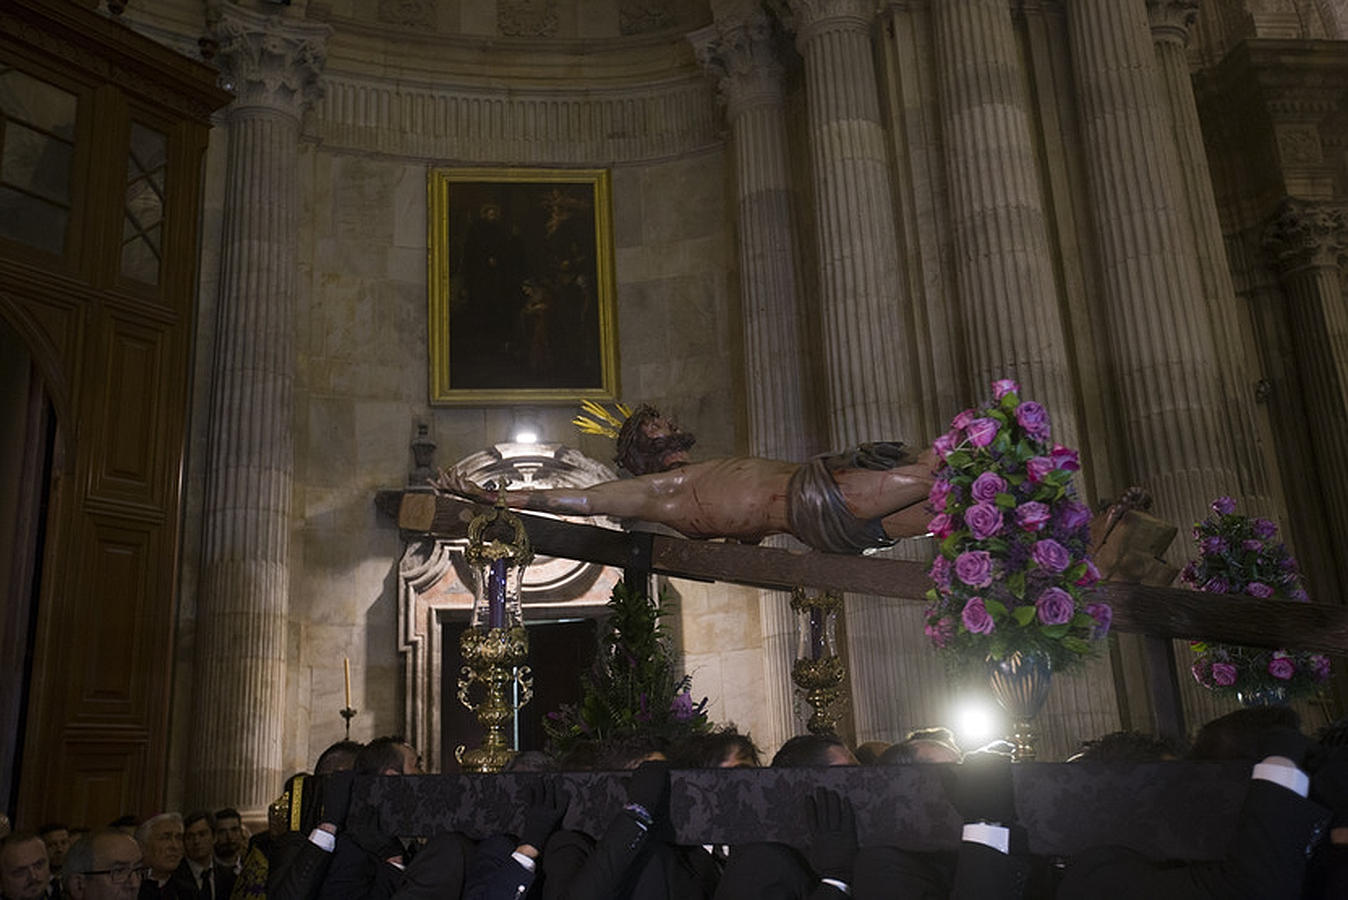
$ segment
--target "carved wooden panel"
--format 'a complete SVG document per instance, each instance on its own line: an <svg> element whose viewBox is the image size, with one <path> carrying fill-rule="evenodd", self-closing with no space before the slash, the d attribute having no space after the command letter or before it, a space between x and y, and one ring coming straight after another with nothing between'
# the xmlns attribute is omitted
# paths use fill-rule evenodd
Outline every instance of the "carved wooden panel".
<svg viewBox="0 0 1348 900"><path fill-rule="evenodd" d="M96 624L98 640L87 643L67 667L70 720L143 724L152 692L150 670L157 656L162 657L161 630L153 626L164 618L172 619L172 609L154 581L156 550L153 528L95 515L85 542L89 552L67 614L73 632L83 633Z"/></svg>
<svg viewBox="0 0 1348 900"><path fill-rule="evenodd" d="M158 812L153 806L147 806L142 798L147 771L148 738L142 734L139 740L117 741L103 740L72 740L64 744L52 767L71 774L69 781L57 787L63 796L56 798L61 808L69 811L65 820L79 823L104 824L113 818L106 811L135 812L143 816Z"/></svg>
<svg viewBox="0 0 1348 900"><path fill-rule="evenodd" d="M119 500L157 510L163 508L163 429L165 425L164 399L165 333L155 326L132 323L119 316L110 317L104 328L106 344L104 364L94 384L98 385L93 415L97 417L96 427L103 437L94 465L91 493L96 497Z"/></svg>

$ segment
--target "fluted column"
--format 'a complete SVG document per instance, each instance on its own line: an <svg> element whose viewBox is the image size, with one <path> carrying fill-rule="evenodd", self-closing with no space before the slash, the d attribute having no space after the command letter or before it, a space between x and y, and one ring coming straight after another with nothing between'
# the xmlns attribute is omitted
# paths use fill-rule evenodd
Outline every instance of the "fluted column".
<svg viewBox="0 0 1348 900"><path fill-rule="evenodd" d="M801 339L802 317L793 195L786 149L788 144L781 65L774 48L771 22L760 8L718 19L715 23L689 36L701 64L717 78L731 130L736 173L740 286L744 334L750 454L801 461L817 451L805 378L807 353ZM796 652L795 618L789 607L790 593L762 590L759 596L766 704L771 733L754 736L763 747L776 747L798 731L790 669ZM769 541L784 546L789 538Z"/></svg>
<svg viewBox="0 0 1348 900"><path fill-rule="evenodd" d="M804 63L814 198L823 350L827 376L826 419L833 448L896 435L918 445L931 436L922 434L914 387L920 383L913 364L910 311L900 307L898 252L892 194L870 34L873 3L863 0L790 0L794 28ZM904 676L910 663L925 664L931 652L922 645L921 608L881 598L848 596L845 611L853 715L857 741L900 738L905 728L922 722L915 708L924 702L923 686Z"/></svg>
<svg viewBox="0 0 1348 900"><path fill-rule="evenodd" d="M1348 249L1348 213L1342 208L1288 198L1267 230L1266 248L1273 257L1285 295L1292 335L1297 347L1296 364L1314 450L1316 471L1305 476L1313 480L1324 497L1329 535L1339 536L1333 542L1339 584L1348 584L1348 553L1342 537L1348 534L1348 410L1348 303L1345 298L1339 261Z"/></svg>
<svg viewBox="0 0 1348 900"><path fill-rule="evenodd" d="M285 706L293 408L298 150L301 112L318 96L327 27L252 12L233 5L224 7L216 27L222 79L237 95L228 112L229 142L222 234L220 287L198 609L188 806L264 808L280 787Z"/></svg>
<svg viewBox="0 0 1348 900"><path fill-rule="evenodd" d="M1214 338L1224 416L1232 437L1239 482L1228 492L1241 498L1243 511L1253 515L1280 515L1255 421L1254 396L1257 368L1247 357L1239 298L1235 294L1185 48L1198 13L1199 0L1147 0L1147 7L1161 79L1162 104L1170 119L1179 165L1179 196L1193 243L1203 297Z"/></svg>
<svg viewBox="0 0 1348 900"><path fill-rule="evenodd" d="M1212 497L1238 489L1237 467L1222 395L1214 337L1204 302L1192 237L1185 231L1177 203L1180 181L1176 151L1162 107L1146 9L1142 3L1113 0L1067 0L1069 42L1078 93L1091 200L1117 387L1127 439L1128 477L1154 496L1158 516L1183 524L1201 518ZM1187 547L1173 546L1174 559L1187 557Z"/></svg>
<svg viewBox="0 0 1348 900"><path fill-rule="evenodd" d="M837 447L891 435L914 440L919 427L917 408L908 391L917 383L911 369L910 332L905 311L898 306L898 260L893 203L870 37L871 2L864 0L790 0L798 47L804 59L813 183L823 345L827 372L827 414L831 443Z"/></svg>
<svg viewBox="0 0 1348 900"><path fill-rule="evenodd" d="M973 385L982 392L997 378L1016 377L1025 393L1052 411L1055 439L1077 447L1076 401L1049 245L1035 150L1031 139L1023 75L1007 0L945 0L931 7L950 192L959 292Z"/></svg>

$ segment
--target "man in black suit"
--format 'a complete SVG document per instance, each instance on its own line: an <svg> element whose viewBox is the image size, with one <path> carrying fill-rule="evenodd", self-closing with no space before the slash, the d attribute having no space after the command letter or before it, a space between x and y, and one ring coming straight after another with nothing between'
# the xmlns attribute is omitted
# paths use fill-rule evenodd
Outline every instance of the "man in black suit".
<svg viewBox="0 0 1348 900"><path fill-rule="evenodd" d="M183 859L183 818L178 812L168 812L152 817L138 827L135 836L142 849L144 864L149 870L142 883L138 895L141 900L191 900L196 893L190 878L179 875L177 871Z"/></svg>
<svg viewBox="0 0 1348 900"><path fill-rule="evenodd" d="M177 873L182 879L190 882L194 887L196 900L228 900L236 877L231 869L216 865L214 859L214 845L215 823L214 818L208 811L200 810L188 814L183 820L184 826L183 838L184 856Z"/></svg>
<svg viewBox="0 0 1348 900"><path fill-rule="evenodd" d="M696 900L710 896L710 886L714 886L714 875L700 870L696 860L674 845L669 813L669 762L662 758L642 761L635 769L627 787L628 802L610 821L597 842L575 831L559 831L548 841L543 853L543 900L611 900L618 897L634 900Z"/></svg>
<svg viewBox="0 0 1348 900"><path fill-rule="evenodd" d="M314 773L318 777L321 805L317 825L307 835L297 832L282 834L276 839L269 862L267 889L269 900L314 900L326 878L336 844L336 835L345 824L350 798L352 774L356 759L363 746L355 741L340 741L326 748L316 761Z"/></svg>
<svg viewBox="0 0 1348 900"><path fill-rule="evenodd" d="M345 827L337 833L331 862L320 893L324 900L387 900L396 894L399 898L426 897L457 898L462 890L467 850L458 834L438 835L422 847L417 842L380 831L375 822L350 821L348 816ZM375 738L356 757L354 772L357 776L402 776L422 774L420 754L400 736Z"/></svg>
<svg viewBox="0 0 1348 900"><path fill-rule="evenodd" d="M1309 855L1322 836L1332 810L1348 798L1325 797L1326 806L1309 799L1312 782L1304 768L1312 742L1293 728L1276 727L1259 736L1260 760L1253 768L1249 789L1239 815L1236 834L1226 858L1220 861L1176 863L1153 860L1127 848L1105 847L1078 854L1066 870L1057 895L1060 900L1108 900L1143 897L1153 900L1200 900L1236 897L1257 897L1263 900L1297 900L1301 897ZM1319 778L1323 785L1340 772L1336 770L1348 761L1336 761Z"/></svg>

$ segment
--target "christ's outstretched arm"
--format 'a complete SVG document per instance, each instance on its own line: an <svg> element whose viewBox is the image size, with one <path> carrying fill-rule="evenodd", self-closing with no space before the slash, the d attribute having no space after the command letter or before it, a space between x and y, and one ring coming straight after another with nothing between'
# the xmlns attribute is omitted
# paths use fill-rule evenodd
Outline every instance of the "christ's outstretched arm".
<svg viewBox="0 0 1348 900"><path fill-rule="evenodd" d="M504 492L506 505L511 508L579 516L611 516L619 518L638 518L658 521L660 513L670 495L682 485L682 475L676 471L606 482L583 488L521 488ZM473 482L459 473L442 471L433 484L438 490L485 504L494 504L498 498L497 493Z"/></svg>

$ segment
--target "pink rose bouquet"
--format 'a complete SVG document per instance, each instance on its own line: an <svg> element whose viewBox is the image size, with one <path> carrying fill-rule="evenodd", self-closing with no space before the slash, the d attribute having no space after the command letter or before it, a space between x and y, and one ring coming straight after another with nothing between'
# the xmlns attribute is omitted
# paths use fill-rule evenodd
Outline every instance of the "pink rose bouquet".
<svg viewBox="0 0 1348 900"><path fill-rule="evenodd" d="M1309 602L1294 558L1277 538L1278 528L1271 520L1237 514L1235 500L1223 496L1212 503L1210 516L1194 526L1193 536L1201 554L1186 565L1181 574L1182 582L1200 591L1297 602ZM1190 645L1197 655L1190 671L1200 684L1218 694L1235 696L1248 703L1278 701L1315 694L1330 677L1330 661L1326 655L1314 652L1277 650L1194 641Z"/></svg>
<svg viewBox="0 0 1348 900"><path fill-rule="evenodd" d="M1113 613L1107 604L1091 601L1091 590L1100 576L1087 554L1091 513L1076 497L1071 474L1080 468L1076 451L1051 442L1050 414L1041 404L1020 399L1020 386L1008 378L993 382L994 400L986 407L962 411L933 446L941 460L929 498L930 530L939 540L939 551L929 573L935 586L927 592L926 635L958 664L978 665L1019 653L1037 652L1047 655L1054 670L1068 670L1086 658L1108 632Z"/></svg>

